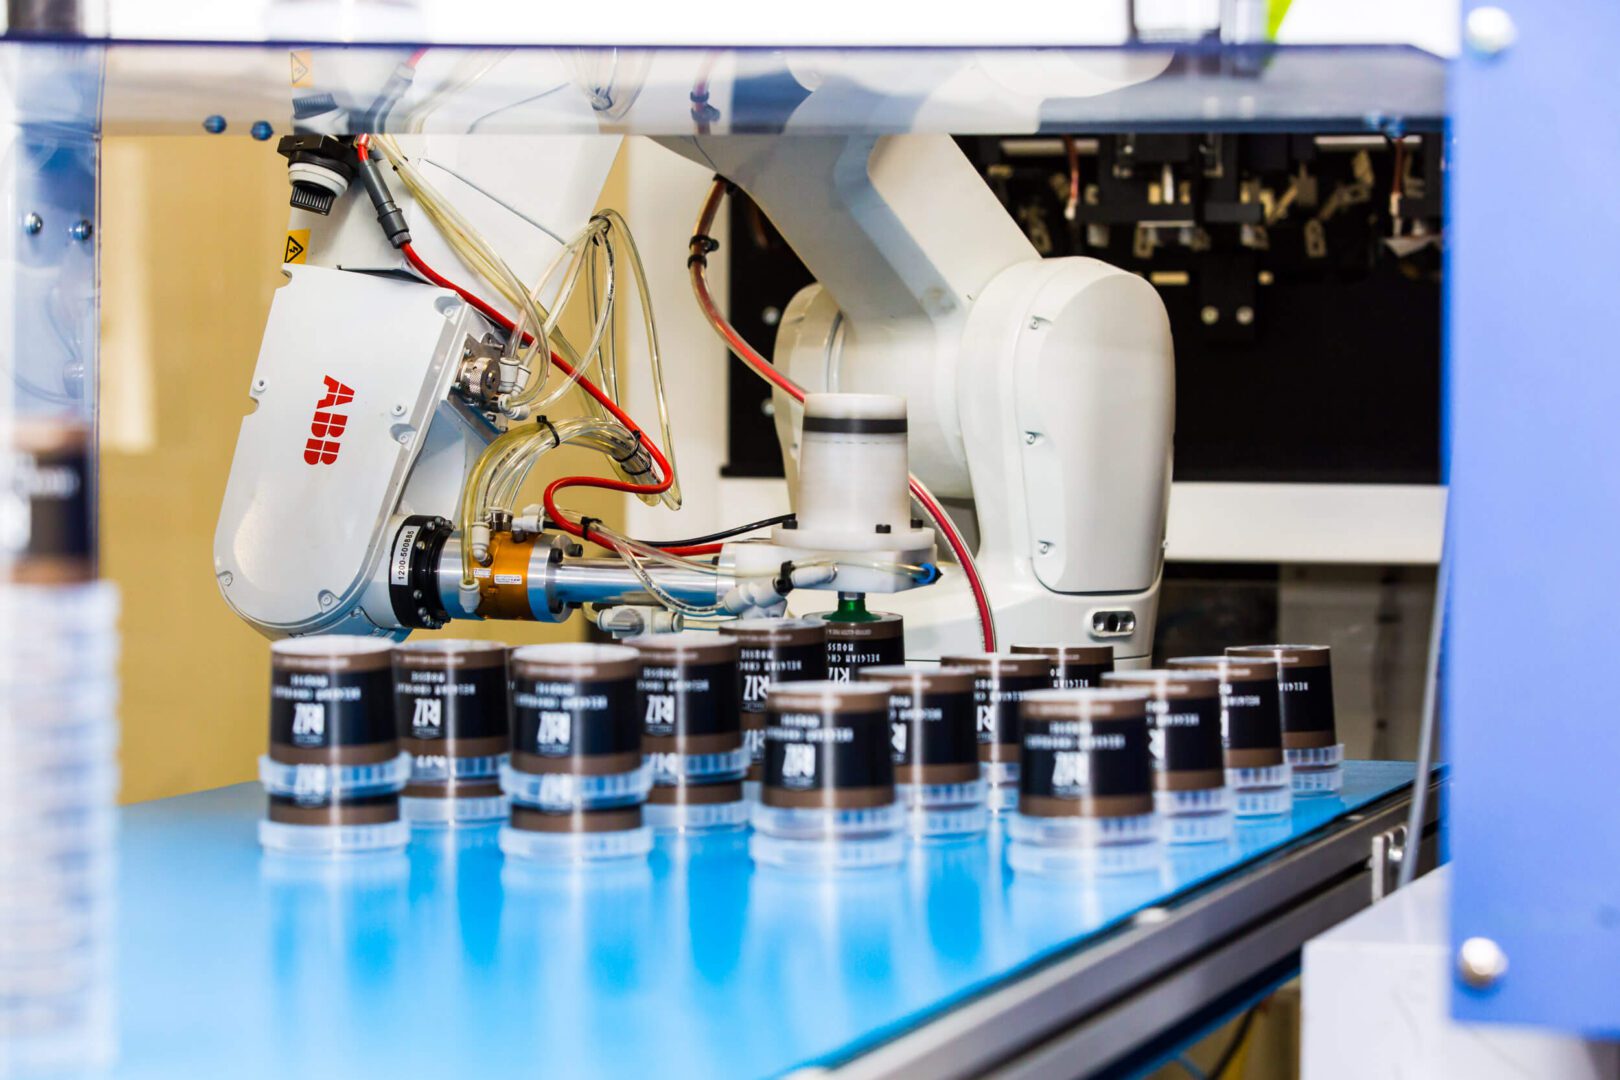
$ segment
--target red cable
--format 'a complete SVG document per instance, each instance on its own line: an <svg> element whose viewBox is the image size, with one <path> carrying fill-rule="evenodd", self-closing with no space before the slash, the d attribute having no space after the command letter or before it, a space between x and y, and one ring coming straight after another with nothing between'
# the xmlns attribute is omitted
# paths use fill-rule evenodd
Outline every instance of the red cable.
<svg viewBox="0 0 1620 1080"><path fill-rule="evenodd" d="M570 476L557 479L547 486L542 497L547 516L557 527L579 539L590 540L589 530L564 516L555 503L555 493L570 487L589 487L641 495L658 495L669 489L672 483L672 469L660 449L630 417L588 378L582 377L577 382L646 449L663 479L655 484L636 484L620 480L590 476ZM514 330L516 324L500 311L474 294L435 271L422 259L408 242L400 248L410 265L431 283L454 292L479 312L508 331ZM674 555L692 556L718 553L722 548L721 543L659 549ZM552 351L550 360L567 375L573 375L574 368ZM357 152L364 154L363 137L357 141ZM522 337L525 344L534 339L527 333Z"/></svg>
<svg viewBox="0 0 1620 1080"><path fill-rule="evenodd" d="M799 402L805 401L805 391L749 345L719 310L708 288L705 272L707 251L713 249L713 241L708 239L725 182L717 178L699 216L689 262L689 275L700 308L711 326L735 355L757 374ZM963 540L944 510L915 476L908 476L909 490L927 515L939 527L965 576L976 606L984 646L987 652L995 652L997 637L987 591Z"/></svg>

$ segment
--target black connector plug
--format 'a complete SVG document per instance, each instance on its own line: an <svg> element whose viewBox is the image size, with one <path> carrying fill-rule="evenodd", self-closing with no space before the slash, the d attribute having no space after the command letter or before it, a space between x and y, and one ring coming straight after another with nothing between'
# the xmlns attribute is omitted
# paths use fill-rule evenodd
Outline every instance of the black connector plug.
<svg viewBox="0 0 1620 1080"><path fill-rule="evenodd" d="M403 213L393 200L385 179L376 161L368 155L359 161L360 178L377 212L377 219L391 245L398 249L411 242L411 235Z"/></svg>

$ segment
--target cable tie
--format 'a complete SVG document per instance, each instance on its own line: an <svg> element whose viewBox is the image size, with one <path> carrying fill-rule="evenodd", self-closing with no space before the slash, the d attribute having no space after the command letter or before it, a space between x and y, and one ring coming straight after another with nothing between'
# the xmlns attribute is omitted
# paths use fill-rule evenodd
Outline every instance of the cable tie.
<svg viewBox="0 0 1620 1080"><path fill-rule="evenodd" d="M690 253L687 264L689 268L695 264L707 265L707 255L719 249L719 243L707 234L699 233L693 235L689 242Z"/></svg>
<svg viewBox="0 0 1620 1080"><path fill-rule="evenodd" d="M614 457L613 460L620 465L624 464L641 452L642 446L643 432L639 429L632 429L631 433L634 439L634 445L628 453L622 457Z"/></svg>
<svg viewBox="0 0 1620 1080"><path fill-rule="evenodd" d="M789 559L780 565L778 576L772 583L774 589L779 596L786 596L793 588L791 577L795 564Z"/></svg>
<svg viewBox="0 0 1620 1080"><path fill-rule="evenodd" d="M561 439L560 434L553 423L544 415L539 415L534 418L536 425L542 425L549 429L556 445L560 446L563 440Z"/></svg>
<svg viewBox="0 0 1620 1080"><path fill-rule="evenodd" d="M578 524L583 538L589 540L592 526L601 523L601 519L589 516L582 516L579 520Z"/></svg>

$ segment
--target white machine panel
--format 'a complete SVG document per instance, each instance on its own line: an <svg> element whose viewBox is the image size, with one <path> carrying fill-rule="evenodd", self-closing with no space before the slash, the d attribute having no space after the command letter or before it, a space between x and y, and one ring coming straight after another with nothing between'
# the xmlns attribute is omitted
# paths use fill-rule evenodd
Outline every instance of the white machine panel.
<svg viewBox="0 0 1620 1080"><path fill-rule="evenodd" d="M483 323L454 295L429 286L385 277L297 265L288 267L290 281L276 293L249 393L256 406L242 424L215 537L215 570L225 599L242 617L269 635L300 634L326 628L368 634L374 630L352 602L363 591L386 538L384 533L439 403L444 400L464 335L483 333ZM330 627L339 618L355 622L355 626Z"/></svg>

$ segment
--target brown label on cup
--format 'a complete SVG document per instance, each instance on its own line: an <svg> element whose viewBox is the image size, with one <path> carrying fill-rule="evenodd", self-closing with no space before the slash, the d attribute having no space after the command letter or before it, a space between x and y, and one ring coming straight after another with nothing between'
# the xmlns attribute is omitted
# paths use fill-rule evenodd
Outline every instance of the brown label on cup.
<svg viewBox="0 0 1620 1080"><path fill-rule="evenodd" d="M269 795L267 817L272 823L319 826L384 824L399 820L398 794L393 793L353 798L312 797L280 795Z"/></svg>

